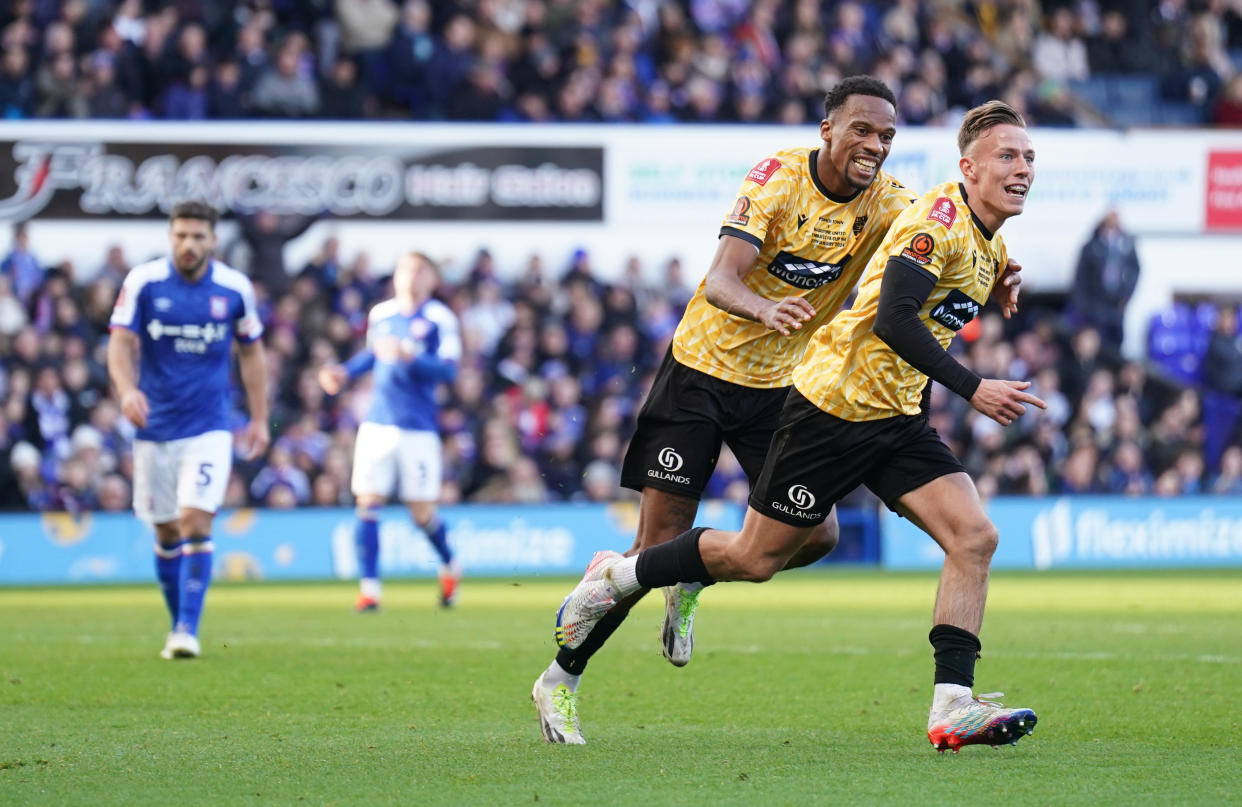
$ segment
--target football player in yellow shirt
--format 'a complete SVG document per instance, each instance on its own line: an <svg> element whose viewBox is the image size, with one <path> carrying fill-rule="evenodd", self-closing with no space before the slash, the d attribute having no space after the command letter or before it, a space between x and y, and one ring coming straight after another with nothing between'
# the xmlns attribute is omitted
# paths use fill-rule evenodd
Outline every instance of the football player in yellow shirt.
<svg viewBox="0 0 1242 807"><path fill-rule="evenodd" d="M1014 742L1032 730L1037 718L1031 709L1008 709L972 694L990 563L998 538L968 474L919 409L921 393L931 378L967 399L975 409L1006 427L1041 400L1025 391L1030 382L980 378L946 352L954 334L979 313L1008 258L998 230L1006 220L1021 213L1034 177L1034 151L1020 113L994 100L967 112L958 134L962 181L946 182L930 190L895 220L864 273L855 305L816 333L794 376L794 382L763 467L753 487L743 527L738 534L699 527L629 558L613 552L599 553L558 614L557 639L567 647L579 647L615 603L641 589L686 582L765 581L788 564L841 497L863 483L887 505L925 530L946 552L930 635L935 661L933 700L927 736L938 750Z"/></svg>
<svg viewBox="0 0 1242 807"><path fill-rule="evenodd" d="M839 311L894 220L918 197L882 170L896 132L895 97L885 84L869 76L850 76L826 94L820 147L795 147L772 153L749 171L721 227L717 252L706 276L688 305L641 412L624 461L621 484L641 492L639 523L633 552L669 541L692 527L699 501L724 443L729 445L753 486L763 463L793 379L793 371L816 329ZM562 648L531 691L546 740L556 743L583 744L576 711L576 689L587 662L622 622L645 590L628 597L596 627L587 643ZM666 610L661 635L664 655L677 667L688 663L693 645L693 616L701 583L666 587ZM838 541L835 512L830 511L786 562L787 569L809 564L829 553ZM1013 285L998 289L998 302L1015 306L1017 274L1011 274Z"/></svg>

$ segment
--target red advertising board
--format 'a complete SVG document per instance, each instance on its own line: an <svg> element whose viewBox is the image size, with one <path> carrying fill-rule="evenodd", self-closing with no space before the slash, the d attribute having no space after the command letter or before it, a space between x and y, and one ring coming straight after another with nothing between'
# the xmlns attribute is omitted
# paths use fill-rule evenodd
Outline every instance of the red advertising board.
<svg viewBox="0 0 1242 807"><path fill-rule="evenodd" d="M1209 231L1232 230L1242 231L1242 151L1214 151L1209 152L1206 191L1205 227Z"/></svg>

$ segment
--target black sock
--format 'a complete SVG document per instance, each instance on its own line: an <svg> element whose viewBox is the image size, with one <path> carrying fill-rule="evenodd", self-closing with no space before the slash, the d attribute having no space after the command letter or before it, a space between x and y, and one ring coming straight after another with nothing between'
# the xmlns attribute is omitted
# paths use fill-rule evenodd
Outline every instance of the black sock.
<svg viewBox="0 0 1242 807"><path fill-rule="evenodd" d="M934 648L935 668L935 683L954 684L972 688L974 684L974 668L981 649L981 643L975 635L963 629L947 624L934 625L929 634L929 639Z"/></svg>
<svg viewBox="0 0 1242 807"><path fill-rule="evenodd" d="M566 672L575 675L581 675L590 659L604 644L623 622L628 615L630 608L618 606L606 613L594 627L580 646L574 650L563 646L557 653L556 662ZM646 591L641 591L632 596L635 603Z"/></svg>
<svg viewBox="0 0 1242 807"><path fill-rule="evenodd" d="M710 576L699 553L699 538L709 528L697 527L683 533L671 541L645 550L638 555L635 569L638 583L645 588L654 588L674 585L678 583L698 583L709 585L715 582Z"/></svg>

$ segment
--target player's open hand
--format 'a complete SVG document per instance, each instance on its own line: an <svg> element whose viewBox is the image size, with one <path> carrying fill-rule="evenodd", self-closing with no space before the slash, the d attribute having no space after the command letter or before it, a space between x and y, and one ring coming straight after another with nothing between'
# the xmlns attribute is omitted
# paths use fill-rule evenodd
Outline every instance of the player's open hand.
<svg viewBox="0 0 1242 807"><path fill-rule="evenodd" d="M1008 319L1018 311L1018 304L1019 288L1022 281L1020 273L1023 267L1011 258L992 288L991 297L1000 307L1004 318Z"/></svg>
<svg viewBox="0 0 1242 807"><path fill-rule="evenodd" d="M790 335L791 330L801 329L803 323L810 319L816 313L814 308L806 299L799 297L787 297L779 301L773 301L759 312L759 321L768 328L777 331L786 336Z"/></svg>
<svg viewBox="0 0 1242 807"><path fill-rule="evenodd" d="M1032 405L1046 410L1047 404L1039 398L1024 391L1032 385L1027 381L984 379L969 402L975 409L1003 426L1008 426L1025 413L1025 405Z"/></svg>
<svg viewBox="0 0 1242 807"><path fill-rule="evenodd" d="M240 441L243 458L248 461L258 458L266 451L270 442L270 431L266 420L251 420L247 425L241 437Z"/></svg>
<svg viewBox="0 0 1242 807"><path fill-rule="evenodd" d="M141 428L146 427L149 410L149 403L145 395L139 389L135 389L122 396L121 403L122 412L133 424Z"/></svg>
<svg viewBox="0 0 1242 807"><path fill-rule="evenodd" d="M337 395L341 390L347 377L347 372L343 366L339 365L330 365L321 368L318 373L318 380L321 387L328 395Z"/></svg>

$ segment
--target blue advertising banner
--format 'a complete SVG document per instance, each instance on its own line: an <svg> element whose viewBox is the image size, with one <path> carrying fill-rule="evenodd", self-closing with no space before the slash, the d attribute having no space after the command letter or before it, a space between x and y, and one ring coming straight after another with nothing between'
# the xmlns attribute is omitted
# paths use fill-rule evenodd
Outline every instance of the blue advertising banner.
<svg viewBox="0 0 1242 807"><path fill-rule="evenodd" d="M1190 496L1170 499L1076 496L1040 498L999 497L987 503L988 512L1000 533L999 546L993 560L993 568L1028 569L1077 568L1169 568L1242 566L1242 498ZM941 567L944 554L929 537L904 519L886 511L881 524L883 566L892 569L933 569Z"/></svg>
<svg viewBox="0 0 1242 807"><path fill-rule="evenodd" d="M476 505L441 508L441 514L449 529L448 538L467 574L479 576L579 574L597 550L626 551L632 544L639 514L635 503L506 506ZM87 513L77 517L62 513L0 516L0 584L42 584L153 581L153 531L128 514ZM239 510L218 514L213 533L216 580L282 580L353 579L357 573L353 533L354 515L351 509L305 509L297 510ZM427 577L435 574L439 560L404 508L393 506L381 511L381 573L387 577ZM697 523L733 530L740 528L743 509L724 502L703 502Z"/></svg>

